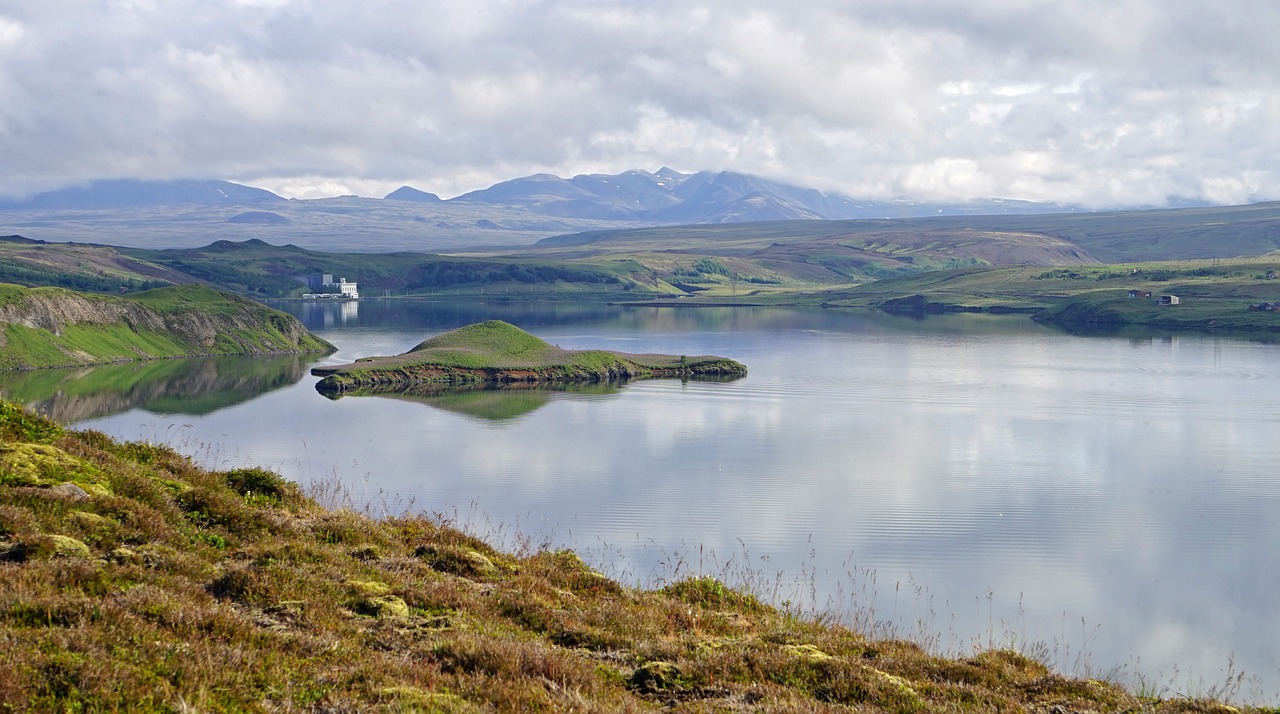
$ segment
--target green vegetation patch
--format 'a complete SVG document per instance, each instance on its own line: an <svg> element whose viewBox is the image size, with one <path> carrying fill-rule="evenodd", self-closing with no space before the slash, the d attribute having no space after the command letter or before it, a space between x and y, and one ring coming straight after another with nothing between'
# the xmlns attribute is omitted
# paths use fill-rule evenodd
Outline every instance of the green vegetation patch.
<svg viewBox="0 0 1280 714"><path fill-rule="evenodd" d="M1127 292L1107 290L1082 293L1035 316L1037 320L1052 323L1066 323L1108 326L1139 325L1162 328L1243 331L1280 331L1280 311L1257 309L1257 303L1237 298L1193 294L1193 290L1180 289L1175 285L1169 287L1167 293L1153 293L1151 297L1131 297ZM1177 295L1180 302L1173 304L1160 301L1162 295Z"/></svg>
<svg viewBox="0 0 1280 714"><path fill-rule="evenodd" d="M0 443L0 485L50 487L70 482L100 493L105 492L102 474L96 467L49 444L29 443Z"/></svg>

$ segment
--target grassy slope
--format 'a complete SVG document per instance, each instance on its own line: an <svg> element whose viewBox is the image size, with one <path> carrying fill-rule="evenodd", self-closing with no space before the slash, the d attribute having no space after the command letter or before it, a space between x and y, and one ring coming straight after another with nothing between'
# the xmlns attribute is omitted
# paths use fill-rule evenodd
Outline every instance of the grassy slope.
<svg viewBox="0 0 1280 714"><path fill-rule="evenodd" d="M1244 206L1124 212L944 217L921 219L838 221L793 221L601 231L551 238L536 245L468 255L328 253L252 240L238 243L223 240L195 249L151 250L0 240L0 281L114 292L122 287L132 290L160 281L206 283L226 290L263 297L286 297L304 290L296 277L328 272L360 282L366 294L480 295L500 299L583 299L693 293L721 296L758 292L764 295L906 275L933 270L985 265L1048 265L1178 259L1207 259L1260 254L1280 248L1280 202ZM699 259L715 259L730 269L725 273L692 271Z"/></svg>
<svg viewBox="0 0 1280 714"><path fill-rule="evenodd" d="M912 643L869 639L835 625L787 614L709 578L684 579L654 590L625 587L593 571L571 552L536 549L510 555L425 516L375 520L347 510L327 510L272 473L256 469L206 472L164 446L114 442L97 432L73 432L0 401L0 652L0 709L18 711L643 711L665 706L679 711L1072 711L1227 712L1215 702L1142 700L1107 683L1069 679L1014 651L992 651L957 660L931 656Z"/></svg>
<svg viewBox="0 0 1280 714"><path fill-rule="evenodd" d="M504 321L492 320L455 329L427 340L400 356L365 358L349 365L317 368L312 373L325 375L335 383L351 380L358 381L370 375L394 373L436 367L446 370L524 371L542 372L551 377L570 380L598 378L606 372L670 369L731 373L745 373L745 367L731 360L710 356L634 355L601 350L562 350Z"/></svg>
<svg viewBox="0 0 1280 714"><path fill-rule="evenodd" d="M1218 258L1260 254L1280 249L1280 201L1239 206L1086 213L966 216L881 220L802 221L651 228L591 232L545 239L538 244L545 249L620 252L644 245L686 250L697 244L749 244L756 247L777 241L820 241L831 236L842 236L850 240L872 236L877 244L916 245L921 235L946 242L962 242L977 232L1016 245L1035 237L1067 241L1094 258L1106 262Z"/></svg>
<svg viewBox="0 0 1280 714"><path fill-rule="evenodd" d="M578 265L555 259L466 258L405 252L375 254L365 253L329 253L309 250L290 245L276 246L257 240L240 242L220 241L201 248L153 250L118 249L130 255L229 290L269 297L285 297L306 291L299 277L328 273L357 282L366 296L389 290L398 295L447 291L472 293L487 285L491 294L521 294L549 292L556 284L567 293L592 292L609 293L639 287L624 277L626 271L598 265Z"/></svg>
<svg viewBox="0 0 1280 714"><path fill-rule="evenodd" d="M10 283L28 286L52 286L85 291L117 293L121 290L134 291L167 285L191 282L191 278L157 265L122 254L119 250L106 246L60 243L46 243L10 237L0 239L0 283Z"/></svg>
<svg viewBox="0 0 1280 714"><path fill-rule="evenodd" d="M1175 327L1208 327L1262 330L1280 330L1280 314L1248 311L1251 303L1280 301L1280 280L1265 278L1269 272L1280 270L1280 252L1262 256L1227 260L1150 262L1118 265L1088 265L1054 268L1031 266L941 271L899 279L877 281L852 288L812 294L803 299L833 307L874 307L913 296L947 308L979 308L1046 309L1061 320L1105 321L1069 307L1073 303L1090 307L1118 299L1125 303L1112 317L1117 321ZM1185 302L1171 310L1125 298L1129 289L1181 296Z"/></svg>
<svg viewBox="0 0 1280 714"><path fill-rule="evenodd" d="M120 297L78 293L57 288L28 288L0 283L0 306L16 307L40 301L56 302L64 298L86 301L89 305L137 304L162 317L167 324L180 325L207 319L220 326L212 343L204 344L178 328L159 330L125 322L94 324L85 322L59 325L57 331L14 323L3 323L3 343L0 347L0 369L23 369L199 355L230 355L234 354L331 351L332 346L301 328L294 317L245 299L196 285L164 287Z"/></svg>

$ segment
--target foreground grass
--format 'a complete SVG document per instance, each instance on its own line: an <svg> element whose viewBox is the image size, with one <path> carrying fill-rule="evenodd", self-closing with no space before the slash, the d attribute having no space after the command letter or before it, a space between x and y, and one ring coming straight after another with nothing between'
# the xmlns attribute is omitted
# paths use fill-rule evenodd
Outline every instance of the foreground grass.
<svg viewBox="0 0 1280 714"><path fill-rule="evenodd" d="M98 432L72 432L5 401L0 406L0 711L637 711L665 708L683 711L1090 711L1215 712L1232 710L1213 701L1141 699L1110 684L1063 677L1016 651L988 651L963 659L941 659L908 642L871 640L841 627L787 614L709 578L688 578L655 590L625 587L593 571L571 552L540 550L511 555L425 516L375 520L349 510L327 510L275 474L257 469L206 472L165 446L114 442Z"/></svg>

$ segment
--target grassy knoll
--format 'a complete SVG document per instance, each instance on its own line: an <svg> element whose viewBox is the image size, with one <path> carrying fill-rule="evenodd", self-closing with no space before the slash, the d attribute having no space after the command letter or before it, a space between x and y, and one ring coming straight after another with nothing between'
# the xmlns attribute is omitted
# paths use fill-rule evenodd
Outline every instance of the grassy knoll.
<svg viewBox="0 0 1280 714"><path fill-rule="evenodd" d="M172 286L119 297L82 293L56 288L30 288L0 284L0 369L29 369L188 356L314 352L331 351L332 346L311 334L292 316L240 297L194 285Z"/></svg>
<svg viewBox="0 0 1280 714"><path fill-rule="evenodd" d="M503 321L493 320L455 329L425 341L399 356L362 358L351 364L313 368L312 373L325 378L316 386L323 392L336 393L359 389L364 392L385 390L398 391L432 383L517 382L557 383L592 382L660 376L740 376L747 372L743 365L723 357L646 354L627 354L602 350L563 350Z"/></svg>
<svg viewBox="0 0 1280 714"><path fill-rule="evenodd" d="M999 649L956 659L936 657L909 642L869 639L836 624L783 612L711 578L693 577L648 588L626 587L592 570L571 552L536 548L509 554L424 515L375 520L350 510L327 510L283 478L261 469L205 471L167 447L113 441L100 433L70 431L7 402L0 402L0 669L0 708L9 711L646 711L663 708L679 711L1227 712L1232 710L1214 701L1141 698L1105 682L1067 678L1020 653Z"/></svg>

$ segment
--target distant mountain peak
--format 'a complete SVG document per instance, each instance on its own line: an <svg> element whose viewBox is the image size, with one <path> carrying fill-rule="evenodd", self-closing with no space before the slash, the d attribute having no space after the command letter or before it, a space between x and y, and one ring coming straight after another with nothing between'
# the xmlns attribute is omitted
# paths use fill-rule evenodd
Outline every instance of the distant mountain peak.
<svg viewBox="0 0 1280 714"><path fill-rule="evenodd" d="M383 200L395 200L431 203L439 202L442 200L437 194L422 191L406 185L399 188L385 196Z"/></svg>

